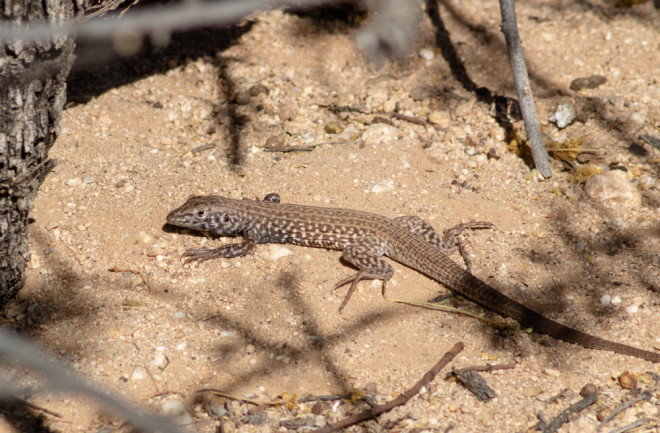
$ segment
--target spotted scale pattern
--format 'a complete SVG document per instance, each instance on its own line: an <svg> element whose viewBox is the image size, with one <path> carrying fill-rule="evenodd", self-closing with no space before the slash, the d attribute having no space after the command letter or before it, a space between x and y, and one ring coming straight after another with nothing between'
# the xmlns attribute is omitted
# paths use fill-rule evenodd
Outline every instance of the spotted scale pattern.
<svg viewBox="0 0 660 433"><path fill-rule="evenodd" d="M430 277L455 292L497 313L509 316L539 332L589 348L607 350L660 363L660 354L593 336L558 323L506 296L460 267L439 249L435 234L430 234L429 225L425 223L420 228L417 220L393 220L380 215L354 210L329 208L279 203L279 199L267 201L238 200L219 196L190 197L187 202L167 215L167 222L171 225L208 232L218 236L242 236L245 241L213 250L199 249L185 253L189 260L203 261L219 257L233 257L248 254L256 244L271 242L341 250L344 258L358 268L358 273L341 281L332 288L350 283L349 298L360 279L383 279L383 291L392 274L392 268L381 256L387 256ZM347 297L342 304L342 309L348 301Z"/></svg>

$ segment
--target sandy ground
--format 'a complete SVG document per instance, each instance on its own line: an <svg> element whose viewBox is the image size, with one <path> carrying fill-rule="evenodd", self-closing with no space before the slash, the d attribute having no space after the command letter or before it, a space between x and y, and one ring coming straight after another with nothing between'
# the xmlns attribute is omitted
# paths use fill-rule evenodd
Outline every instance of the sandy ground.
<svg viewBox="0 0 660 433"><path fill-rule="evenodd" d="M32 258L26 286L6 314L8 325L24 329L58 359L97 384L156 413L184 407L177 420L186 431L266 431L324 424L368 407L362 402L307 403L261 407L196 392L207 387L260 401L363 390L382 403L410 387L459 340L467 346L452 365L515 364L515 368L481 374L498 396L485 404L444 373L407 404L354 430L485 432L528 431L542 413L548 421L580 398L579 391L589 383L599 389L599 400L561 428L562 432L595 431L599 416L649 389L652 397L625 410L605 426L607 431L646 419L647 431L659 431L659 389L649 372L660 373L659 366L639 359L583 348L543 336L498 330L474 318L393 303L380 296L379 284L363 283L341 317L337 313L344 291L331 296L330 286L354 271L339 261L340 252L289 246L262 245L250 256L189 266L180 259L185 249L227 243L164 227L166 214L191 195L217 194L257 199L276 191L284 202L361 209L389 216L419 215L440 230L471 220L488 220L499 229L468 232L465 238L475 274L512 297L561 322L599 336L651 350L660 348L660 208L658 151L637 138L640 133L660 137L659 52L660 13L648 2L620 12L607 3L530 1L518 5L518 17L544 132L558 141L578 137L600 168L624 168L642 203L613 209L587 196L563 163L553 160L554 178L539 182L521 157L510 151L490 106L479 102L454 79L434 42L432 27L425 17L416 51L404 62L374 70L354 45L355 27L344 22L276 12L261 14L232 34L209 31L194 46L221 38L214 49L158 52L141 60L101 67L100 78L78 73L70 82L70 103L63 115L63 132L50 154L61 162L39 191L30 228ZM473 81L498 93L514 97L496 3L476 0L440 7L451 35ZM37 393L28 400L62 416L43 414L51 432L129 431L118 417L76 395ZM421 301L446 292L439 284L397 264L389 296ZM578 119L562 131L548 121L548 113L562 101L575 105ZM568 90L572 79L602 74L608 81L594 89ZM18 367L0 366L24 385L37 386L43 379ZM398 107L399 112L425 120L431 115L438 128L397 120L386 114ZM464 300L453 299L453 306L494 319L499 317ZM626 371L637 376L637 390L624 389L616 379ZM360 112L331 113L331 105L358 107ZM297 152L272 152L269 146L307 148ZM433 90L423 99L410 97L420 87ZM15 431L8 422L0 417L0 431Z"/></svg>

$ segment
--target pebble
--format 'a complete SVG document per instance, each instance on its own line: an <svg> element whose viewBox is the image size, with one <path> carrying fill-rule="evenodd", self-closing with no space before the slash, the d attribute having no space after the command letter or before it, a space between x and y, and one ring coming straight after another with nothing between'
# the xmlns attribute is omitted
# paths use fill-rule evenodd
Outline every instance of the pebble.
<svg viewBox="0 0 660 433"><path fill-rule="evenodd" d="M643 126L647 121L647 117L648 113L646 110L640 110L642 111L635 112L630 115L630 120L632 121L639 127Z"/></svg>
<svg viewBox="0 0 660 433"><path fill-rule="evenodd" d="M374 394L378 393L378 384L375 382L370 382L366 384L364 388L365 392L369 393ZM421 390L418 394L422 394Z"/></svg>
<svg viewBox="0 0 660 433"><path fill-rule="evenodd" d="M555 377L559 377L561 374L558 370L547 368L545 370L544 368L544 373L549 376Z"/></svg>
<svg viewBox="0 0 660 433"><path fill-rule="evenodd" d="M292 251L289 249L281 246L279 245L273 244L269 246L269 251L268 258L271 260L277 260L283 257L287 256L292 255Z"/></svg>
<svg viewBox="0 0 660 433"><path fill-rule="evenodd" d="M451 120L447 112L441 111L432 111L428 116L428 121L433 124L437 125L441 128L446 129L450 126Z"/></svg>
<svg viewBox="0 0 660 433"><path fill-rule="evenodd" d="M629 314L633 314L637 313L639 308L638 306L633 304L633 305L626 307L626 312Z"/></svg>
<svg viewBox="0 0 660 433"><path fill-rule="evenodd" d="M152 240L151 236L142 231L139 232L139 237L142 242L145 243L150 243Z"/></svg>
<svg viewBox="0 0 660 433"><path fill-rule="evenodd" d="M331 407L330 403L323 401L319 401L314 404L311 409L311 413L315 415L320 415L325 413L329 411Z"/></svg>
<svg viewBox="0 0 660 433"><path fill-rule="evenodd" d="M637 384L637 379L634 373L633 373L629 371L625 371L617 378L620 386L624 389L633 389Z"/></svg>
<svg viewBox="0 0 660 433"><path fill-rule="evenodd" d="M606 294L606 295L601 296L600 301L601 305L606 306L610 305L612 299L611 296Z"/></svg>
<svg viewBox="0 0 660 433"><path fill-rule="evenodd" d="M338 134L343 133L344 129L339 123L334 121L330 121L325 125L324 129L325 133L330 134Z"/></svg>
<svg viewBox="0 0 660 433"><path fill-rule="evenodd" d="M139 381L144 379L149 375L144 367L135 367L131 374L130 380L133 381Z"/></svg>
<svg viewBox="0 0 660 433"><path fill-rule="evenodd" d="M66 183L70 186L80 186L82 183L82 179L78 177L77 177L69 179Z"/></svg>
<svg viewBox="0 0 660 433"><path fill-rule="evenodd" d="M380 123L370 125L363 133L361 137L364 140L365 144L370 146L388 143L398 139L398 129L389 125Z"/></svg>
<svg viewBox="0 0 660 433"><path fill-rule="evenodd" d="M437 93L433 87L429 86L420 86L411 90L409 93L410 98L414 101L420 101L428 99L436 95Z"/></svg>
<svg viewBox="0 0 660 433"><path fill-rule="evenodd" d="M263 425L267 423L268 419L266 412L263 410L255 410L247 416L247 421L249 424L256 425Z"/></svg>
<svg viewBox="0 0 660 433"><path fill-rule="evenodd" d="M219 419L226 415L227 413L227 409L223 406L219 405L217 402L213 401L208 405L208 409L207 411L211 417L215 419Z"/></svg>
<svg viewBox="0 0 660 433"><path fill-rule="evenodd" d="M268 95L269 91L269 90L265 85L261 84L256 84L258 85L254 85L249 88L248 93L250 96L255 97L262 93Z"/></svg>
<svg viewBox="0 0 660 433"><path fill-rule="evenodd" d="M562 129L571 124L576 119L577 113L575 108L572 103L568 102L557 105L549 114L548 119L549 121L556 124L558 128Z"/></svg>
<svg viewBox="0 0 660 433"><path fill-rule="evenodd" d="M585 89L594 89L607 82L606 77L598 75L592 75L592 76L577 78L571 81L569 88L572 90L577 91Z"/></svg>
<svg viewBox="0 0 660 433"><path fill-rule="evenodd" d="M620 217L616 217L613 221L612 219L612 225L618 229L623 229L627 227L627 223Z"/></svg>
<svg viewBox="0 0 660 433"><path fill-rule="evenodd" d="M5 316L9 319L11 319L17 317L17 316L25 311L27 307L27 305L23 303L17 303L13 301L10 301L9 305L6 307L5 312Z"/></svg>
<svg viewBox="0 0 660 433"><path fill-rule="evenodd" d="M157 368L163 371L169 362L166 356L162 353L158 352L159 353L156 353L153 359L150 363L151 368Z"/></svg>
<svg viewBox="0 0 660 433"><path fill-rule="evenodd" d="M602 422L604 420L609 417L611 413L611 409L607 407L604 407L598 411L597 414L597 420Z"/></svg>
<svg viewBox="0 0 660 433"><path fill-rule="evenodd" d="M587 383L589 384L584 385L580 391L580 393L579 391L580 396L585 397L592 394L597 394L598 390L597 386L591 383Z"/></svg>
<svg viewBox="0 0 660 433"><path fill-rule="evenodd" d="M293 105L291 104L290 104L283 103L279 105L279 112L278 114L280 118L280 120L284 121L288 121L293 120L297 117L297 111Z"/></svg>
<svg viewBox="0 0 660 433"><path fill-rule="evenodd" d="M192 418L182 402L178 400L171 400L163 403L161 407L161 411L163 415L169 417L178 425L187 425L192 423Z"/></svg>
<svg viewBox="0 0 660 433"><path fill-rule="evenodd" d="M422 48L419 53L420 57L426 60L432 60L434 57L434 53L432 49L426 48Z"/></svg>
<svg viewBox="0 0 660 433"><path fill-rule="evenodd" d="M385 192L393 191L395 189L394 180L392 179L386 179L384 180L378 181L372 184L367 192L378 194Z"/></svg>
<svg viewBox="0 0 660 433"><path fill-rule="evenodd" d="M251 102L251 97L249 92L239 92L236 96L236 104L241 105L247 105Z"/></svg>
<svg viewBox="0 0 660 433"><path fill-rule="evenodd" d="M474 99L470 99L470 100L462 102L463 103L458 104L454 112L454 114L458 117L465 117L471 113L474 105L475 101Z"/></svg>
<svg viewBox="0 0 660 433"><path fill-rule="evenodd" d="M157 257L163 255L164 253L163 249L159 247L153 247L147 252L147 256L150 257Z"/></svg>
<svg viewBox="0 0 660 433"><path fill-rule="evenodd" d="M274 135L267 138L264 145L265 148L272 148L283 147L285 144L285 140L283 135Z"/></svg>
<svg viewBox="0 0 660 433"><path fill-rule="evenodd" d="M585 191L588 196L601 202L606 206L611 208L620 207L638 209L641 205L641 194L634 185L630 182L626 173L621 170L613 170L592 176L585 182Z"/></svg>

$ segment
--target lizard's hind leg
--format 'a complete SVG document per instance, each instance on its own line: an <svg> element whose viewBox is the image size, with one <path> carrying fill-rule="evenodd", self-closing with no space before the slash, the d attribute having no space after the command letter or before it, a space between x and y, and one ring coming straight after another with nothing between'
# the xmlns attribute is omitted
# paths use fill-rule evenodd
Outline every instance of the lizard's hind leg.
<svg viewBox="0 0 660 433"><path fill-rule="evenodd" d="M342 257L358 269L357 273L338 282L331 289L332 294L338 288L351 282L350 287L339 309L340 315L356 288L360 280L367 279L378 279L383 281L382 290L385 295L387 281L391 279L393 275L393 267L381 257L387 253L387 244L383 239L373 236L368 236L358 239L343 249L342 253Z"/></svg>
<svg viewBox="0 0 660 433"><path fill-rule="evenodd" d="M431 225L421 218L417 216L403 216L394 219L397 224L416 235L421 237L425 241L439 250L446 255L450 255L458 249L462 257L468 271L471 272L471 262L465 249L464 244L459 236L464 231L468 229L474 230L477 229L496 228L492 223L486 222L474 222L459 224L451 228L445 230L442 238Z"/></svg>

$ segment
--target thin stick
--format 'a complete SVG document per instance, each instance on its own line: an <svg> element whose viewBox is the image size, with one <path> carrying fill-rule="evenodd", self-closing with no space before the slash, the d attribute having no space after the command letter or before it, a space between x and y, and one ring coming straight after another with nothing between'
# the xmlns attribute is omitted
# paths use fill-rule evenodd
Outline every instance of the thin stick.
<svg viewBox="0 0 660 433"><path fill-rule="evenodd" d="M508 369L512 369L516 367L516 363L509 363L511 364L496 365L488 364L480 366L475 366L467 367L459 369L454 369L451 375L463 373L469 371L475 371L488 372L498 370Z"/></svg>
<svg viewBox="0 0 660 433"><path fill-rule="evenodd" d="M548 424L542 427L542 433L554 433L564 424L569 420L570 415L581 411L593 404L598 400L598 395L595 393L586 396L581 400L567 408L558 415Z"/></svg>
<svg viewBox="0 0 660 433"><path fill-rule="evenodd" d="M276 400L266 401L262 401L248 398L244 398L215 389L206 388L196 391L199 393L208 392L214 395L232 400L240 401L253 404L259 406L265 406L269 405L272 406L286 403L287 401L281 398Z"/></svg>
<svg viewBox="0 0 660 433"><path fill-rule="evenodd" d="M641 419L624 427L623 427L610 431L610 433L624 433L635 429L649 423L651 421L647 419ZM649 428L651 427L653 426L649 426Z"/></svg>
<svg viewBox="0 0 660 433"><path fill-rule="evenodd" d="M464 346L463 342L457 342L450 351L445 353L441 360L429 371L412 387L398 397L382 405L371 408L360 413L343 419L335 423L329 424L319 429L315 430L316 433L330 433L338 430L378 416L380 414L390 410L397 406L404 404L417 394L422 387L427 385L432 381L442 368L452 361L455 356L463 350Z"/></svg>
<svg viewBox="0 0 660 433"><path fill-rule="evenodd" d="M26 406L32 409L40 411L57 418L63 418L61 417L63 416L58 413L37 405L21 398L17 397L13 397L13 399L17 402Z"/></svg>
<svg viewBox="0 0 660 433"><path fill-rule="evenodd" d="M630 401L622 404L613 410L611 412L606 418L602 420L600 424L596 427L596 431L600 431L604 425L617 415L635 404L640 401L645 400L649 400L651 397L651 393L648 391L644 391L641 395Z"/></svg>
<svg viewBox="0 0 660 433"><path fill-rule="evenodd" d="M552 172L548 155L544 145L536 112L523 51L518 31L514 4L514 0L500 0L501 20L501 29L505 37L509 53L514 84L524 122L526 134L531 146L534 163L539 172L546 178L552 177Z"/></svg>
<svg viewBox="0 0 660 433"><path fill-rule="evenodd" d="M382 113L384 114L388 114L397 119L409 122L415 124L427 127L430 126L439 131L443 131L446 130L437 125L435 125L425 120L416 117L410 116L395 112L389 113Z"/></svg>
<svg viewBox="0 0 660 433"><path fill-rule="evenodd" d="M461 314L470 317L480 320L486 323L491 326L499 326L498 324L482 316L477 315L464 310L444 305L440 305L435 303L431 303L427 302L393 298L385 298L392 302L404 304L433 310L442 311Z"/></svg>

